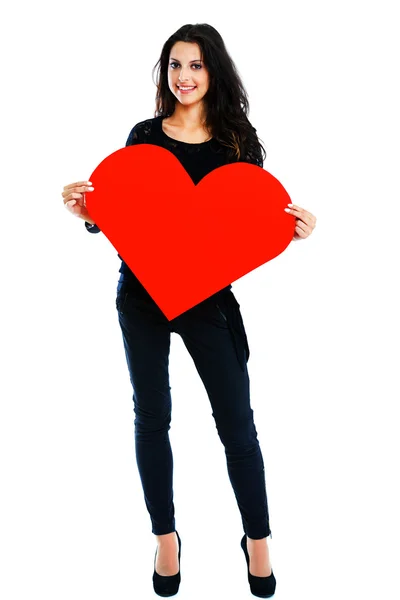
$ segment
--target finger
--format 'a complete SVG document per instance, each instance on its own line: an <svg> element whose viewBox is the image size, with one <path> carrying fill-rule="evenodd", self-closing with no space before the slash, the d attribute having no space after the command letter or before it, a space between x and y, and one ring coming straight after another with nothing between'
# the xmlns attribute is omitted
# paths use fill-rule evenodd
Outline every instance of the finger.
<svg viewBox="0 0 400 600"><path fill-rule="evenodd" d="M73 199L80 200L82 199L82 194L78 193L72 193L68 194L64 199L64 203Z"/></svg>
<svg viewBox="0 0 400 600"><path fill-rule="evenodd" d="M298 206L297 205L289 204L288 206L295 212L302 215L304 221L304 217L308 223L311 227L315 227L316 221L316 217L311 213L305 209ZM287 212L291 215L291 211L288 210Z"/></svg>
<svg viewBox="0 0 400 600"><path fill-rule="evenodd" d="M79 186L90 186L93 184L89 181L81 181L66 185L63 189L65 190L69 190L74 187Z"/></svg>
<svg viewBox="0 0 400 600"><path fill-rule="evenodd" d="M302 238L304 238L308 236L308 234L302 229L298 226L296 226L295 229L296 233Z"/></svg>
<svg viewBox="0 0 400 600"><path fill-rule="evenodd" d="M295 209L290 209L292 210L288 211L287 210L288 214L293 214L298 219L304 222L307 226L311 227L312 225L312 219L310 213L307 212L302 209L301 210Z"/></svg>
<svg viewBox="0 0 400 600"><path fill-rule="evenodd" d="M84 186L80 186L80 187L65 189L65 187L63 193L62 191L62 196L65 197L66 197L70 194L72 190L75 192L79 192L94 191L94 188L92 187Z"/></svg>
<svg viewBox="0 0 400 600"><path fill-rule="evenodd" d="M307 235L309 235L311 231L310 232L310 228L300 221L297 221L296 223L295 230L303 232Z"/></svg>
<svg viewBox="0 0 400 600"><path fill-rule="evenodd" d="M307 211L304 211L306 210L299 207L295 207L294 205L289 205L287 210L285 207L286 212L291 213L303 214L307 214Z"/></svg>

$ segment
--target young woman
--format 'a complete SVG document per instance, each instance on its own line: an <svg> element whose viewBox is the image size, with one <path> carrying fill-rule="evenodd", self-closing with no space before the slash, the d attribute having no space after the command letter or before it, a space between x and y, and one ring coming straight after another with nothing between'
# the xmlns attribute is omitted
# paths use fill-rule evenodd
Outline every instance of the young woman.
<svg viewBox="0 0 400 600"><path fill-rule="evenodd" d="M225 449L228 473L241 515L244 532L241 544L246 560L251 591L260 598L274 595L276 582L270 563L267 538L271 533L265 483L264 465L250 404L248 367L249 349L240 310L230 285L169 322L125 262L122 260L117 290L116 305L133 392L135 419L135 450L145 501L157 542L153 579L154 591L163 597L177 594L180 582L180 561L181 541L175 526L173 495L173 458L168 434L171 418L171 401L168 366L171 332L180 334L207 391L220 439ZM210 24L183 25L164 43L159 61L155 117L137 123L130 132L126 145L148 143L164 147L176 156L196 184L212 170L226 164L243 161L263 167L265 151L247 117L249 107L246 92L219 33ZM100 230L86 210L85 193L93 190L89 182L77 182L64 187L63 202L73 214L85 220L87 230L97 234ZM316 218L307 211L294 205L287 211L296 217L295 240L307 237L315 226Z"/></svg>

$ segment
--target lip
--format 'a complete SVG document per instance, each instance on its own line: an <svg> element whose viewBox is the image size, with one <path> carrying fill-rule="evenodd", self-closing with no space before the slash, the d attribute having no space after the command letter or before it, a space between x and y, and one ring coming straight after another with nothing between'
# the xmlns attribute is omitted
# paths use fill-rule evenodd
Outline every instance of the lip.
<svg viewBox="0 0 400 600"><path fill-rule="evenodd" d="M185 90L178 87L177 88L181 96L182 95L189 95L193 93L197 88L197 86L194 86L190 88L192 89Z"/></svg>

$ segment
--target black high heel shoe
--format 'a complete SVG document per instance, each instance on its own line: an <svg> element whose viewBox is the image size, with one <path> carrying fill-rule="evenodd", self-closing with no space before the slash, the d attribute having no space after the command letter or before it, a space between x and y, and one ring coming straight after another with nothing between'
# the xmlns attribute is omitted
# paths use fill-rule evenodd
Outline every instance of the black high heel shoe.
<svg viewBox="0 0 400 600"><path fill-rule="evenodd" d="M178 557L179 561L179 570L177 574L170 576L162 576L157 573L155 569L155 565L157 553L157 549L156 551L154 563L153 584L154 590L157 595L164 597L168 597L177 594L181 580L180 568L181 546L181 540L177 531L176 530L177 539L178 537L179 551Z"/></svg>
<svg viewBox="0 0 400 600"><path fill-rule="evenodd" d="M241 541L241 546L244 552L246 559L248 570L248 581L250 585L250 589L253 595L262 598L268 598L274 595L276 586L276 580L272 570L270 575L266 577L261 577L255 576L250 574L249 567L250 560L247 548L246 533Z"/></svg>

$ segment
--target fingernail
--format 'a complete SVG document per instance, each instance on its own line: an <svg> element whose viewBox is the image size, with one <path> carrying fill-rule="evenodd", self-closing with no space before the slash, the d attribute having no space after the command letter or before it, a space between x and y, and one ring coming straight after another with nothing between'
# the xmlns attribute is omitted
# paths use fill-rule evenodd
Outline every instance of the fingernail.
<svg viewBox="0 0 400 600"><path fill-rule="evenodd" d="M287 208L283 209L287 212L290 212L291 209Z"/></svg>
<svg viewBox="0 0 400 600"><path fill-rule="evenodd" d="M289 207L293 207L293 204L288 204Z"/></svg>

